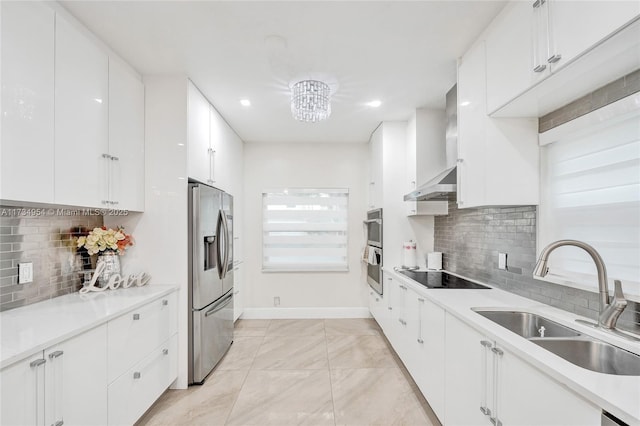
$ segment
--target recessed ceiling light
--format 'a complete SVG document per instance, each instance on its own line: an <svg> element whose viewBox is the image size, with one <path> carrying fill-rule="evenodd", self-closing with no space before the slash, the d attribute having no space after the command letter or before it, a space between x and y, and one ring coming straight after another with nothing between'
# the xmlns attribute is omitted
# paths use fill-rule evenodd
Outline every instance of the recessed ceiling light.
<svg viewBox="0 0 640 426"><path fill-rule="evenodd" d="M379 100L373 100L371 101L366 103L366 105L373 108L377 108L377 107L381 106L382 102Z"/></svg>
<svg viewBox="0 0 640 426"><path fill-rule="evenodd" d="M249 99L241 99L240 101L241 105L247 107L251 106L251 103Z"/></svg>

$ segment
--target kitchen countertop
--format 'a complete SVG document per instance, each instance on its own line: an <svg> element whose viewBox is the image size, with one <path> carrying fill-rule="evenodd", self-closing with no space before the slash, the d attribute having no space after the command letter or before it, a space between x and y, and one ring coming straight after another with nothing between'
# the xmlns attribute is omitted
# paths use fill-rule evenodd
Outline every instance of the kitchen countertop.
<svg viewBox="0 0 640 426"><path fill-rule="evenodd" d="M491 287L491 290L457 289L430 289L389 268L382 268L385 272L390 274L433 302L478 331L495 340L505 349L518 356L597 406L602 408L629 424L640 424L640 376L620 376L598 373L577 366L569 362L478 314L471 310L476 307L515 310L536 313L588 335L610 343L640 355L640 344L575 322L577 318L585 318L496 288L488 284L446 271L451 274Z"/></svg>
<svg viewBox="0 0 640 426"><path fill-rule="evenodd" d="M73 293L0 313L0 369L83 332L89 330L125 313L177 290L177 287L162 285L149 285L141 287L136 287L85 294Z"/></svg>

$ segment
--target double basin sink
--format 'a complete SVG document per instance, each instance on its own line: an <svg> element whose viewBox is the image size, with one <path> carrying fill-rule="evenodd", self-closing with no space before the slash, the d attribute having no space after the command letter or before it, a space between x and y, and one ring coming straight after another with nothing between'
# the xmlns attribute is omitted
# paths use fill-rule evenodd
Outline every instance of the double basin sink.
<svg viewBox="0 0 640 426"><path fill-rule="evenodd" d="M623 349L587 335L538 315L526 312L510 311L482 310L476 307L475 312L521 336L564 359L580 367L597 372L606 374L630 376L640 376L640 356Z"/></svg>

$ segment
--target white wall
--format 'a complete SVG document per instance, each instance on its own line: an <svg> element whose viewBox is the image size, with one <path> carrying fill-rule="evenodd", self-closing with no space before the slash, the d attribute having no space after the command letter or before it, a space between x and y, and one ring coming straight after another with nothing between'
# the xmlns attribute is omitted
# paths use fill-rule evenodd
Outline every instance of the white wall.
<svg viewBox="0 0 640 426"><path fill-rule="evenodd" d="M245 210L244 223L245 298L246 308L242 318L331 317L368 317L366 272L360 259L362 249L364 245L363 220L366 216L367 194L368 153L366 144L274 144L246 143L244 153L244 199ZM280 187L349 188L349 272L287 273L263 273L261 269L262 247L262 190ZM274 308L274 296L280 296L280 307Z"/></svg>

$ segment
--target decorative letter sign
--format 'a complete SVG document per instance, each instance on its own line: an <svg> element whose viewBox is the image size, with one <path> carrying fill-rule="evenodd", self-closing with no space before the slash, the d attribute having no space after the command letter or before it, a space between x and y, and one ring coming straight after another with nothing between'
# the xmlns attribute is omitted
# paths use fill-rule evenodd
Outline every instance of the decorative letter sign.
<svg viewBox="0 0 640 426"><path fill-rule="evenodd" d="M78 293L85 294L91 292L101 292L110 289L114 290L120 288L128 288L134 285L139 287L148 284L151 278L150 276L143 272L136 275L130 275L123 277L119 274L114 274L110 279L108 283L105 287L99 287L96 285L98 276L102 273L106 265L102 262L99 262L93 275L89 283L86 284Z"/></svg>

